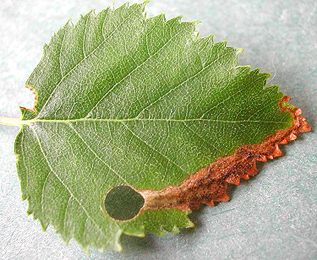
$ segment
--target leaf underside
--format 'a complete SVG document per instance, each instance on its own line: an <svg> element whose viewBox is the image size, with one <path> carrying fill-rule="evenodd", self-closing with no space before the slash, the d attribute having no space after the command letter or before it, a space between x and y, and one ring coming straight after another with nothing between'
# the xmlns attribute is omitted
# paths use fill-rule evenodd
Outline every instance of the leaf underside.
<svg viewBox="0 0 317 260"><path fill-rule="evenodd" d="M186 211L174 208L157 210L144 210L136 217L128 221L115 221L105 212L103 204L106 192L119 185L128 185L137 190L160 190L168 186L178 186L192 174L214 162L219 158L233 154L242 145L260 144L265 138L281 129L290 129L293 125L293 118L289 112L281 111L279 104L284 95L280 93L277 86L264 87L269 74L237 65L237 56L242 50L227 46L225 42L214 43L212 36L199 38L193 22L181 22L179 17L166 21L164 15L146 18L144 12L145 4L125 5L116 9L108 8L97 14L93 11L81 17L75 25L68 23L53 36L49 44L44 46L44 56L25 84L36 93L37 99L34 110L21 109L23 124L15 144L15 150L18 157L17 165L23 196L29 203L28 213L32 213L45 229L51 223L67 242L73 237L86 249L93 247L100 250L109 249L121 250L120 237L122 233L142 237L146 232L162 235L167 231L176 233L181 228L193 226Z"/></svg>

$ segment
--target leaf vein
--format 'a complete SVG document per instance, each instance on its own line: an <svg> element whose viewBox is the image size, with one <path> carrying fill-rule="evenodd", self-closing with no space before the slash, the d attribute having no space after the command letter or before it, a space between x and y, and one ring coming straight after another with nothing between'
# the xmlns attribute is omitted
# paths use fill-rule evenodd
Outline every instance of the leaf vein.
<svg viewBox="0 0 317 260"><path fill-rule="evenodd" d="M109 34L107 38L103 38L105 39L85 58L78 62L78 64L71 69L68 73L63 76L63 74L61 80L58 82L48 98L42 108L41 111L45 108L48 103L53 96L58 87L72 71L73 71L82 63L89 57L97 51L114 33L114 32L126 22L134 12L132 12L118 25L120 26L115 27L113 31ZM36 116L38 117L40 114L40 113ZM60 62L59 63L60 65Z"/></svg>
<svg viewBox="0 0 317 260"><path fill-rule="evenodd" d="M31 128L36 138L39 145L39 147L43 156L45 159L47 164L51 171L57 179L71 196L72 196L84 211L85 213L91 220L98 229L102 235L103 234L106 238L107 236L107 235L99 226L90 215L87 210L82 204L74 195L72 192L63 181L54 171L50 164L48 159L45 153L38 135L37 135L36 131L32 128Z"/></svg>
<svg viewBox="0 0 317 260"><path fill-rule="evenodd" d="M88 117L99 104L113 91L116 87L126 79L133 73L136 71L148 61L153 57L155 56L167 46L172 40L173 39L181 33L181 31L174 35L165 43L154 53L149 56L140 64L138 65L133 69L125 76L120 80L113 85L101 98L95 105L87 114L87 115L83 117Z"/></svg>
<svg viewBox="0 0 317 260"><path fill-rule="evenodd" d="M139 140L152 150L154 151L160 155L164 158L169 162L171 163L181 170L185 173L188 171L186 171L179 165L174 162L165 155L157 150L149 144L139 136L133 131L125 124L123 122L123 124L128 131Z"/></svg>
<svg viewBox="0 0 317 260"><path fill-rule="evenodd" d="M126 183L129 184L127 180L125 179L109 165L98 155L84 139L76 130L71 124L67 124L86 146L94 155L97 158L105 165L107 166L107 168L111 170L116 175Z"/></svg>

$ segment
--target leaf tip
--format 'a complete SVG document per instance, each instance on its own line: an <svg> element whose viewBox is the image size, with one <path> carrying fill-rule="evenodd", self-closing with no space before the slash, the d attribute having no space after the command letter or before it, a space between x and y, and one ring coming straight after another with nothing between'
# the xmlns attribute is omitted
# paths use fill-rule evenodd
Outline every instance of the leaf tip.
<svg viewBox="0 0 317 260"><path fill-rule="evenodd" d="M193 21L191 22L195 25L198 25L202 23L202 21L196 20L197 21Z"/></svg>
<svg viewBox="0 0 317 260"><path fill-rule="evenodd" d="M188 224L187 228L194 228L196 225L191 221L189 221Z"/></svg>
<svg viewBox="0 0 317 260"><path fill-rule="evenodd" d="M94 9L90 10L85 16L88 16L86 17L93 15L97 14L96 13L96 9ZM106 8L105 10L107 10Z"/></svg>
<svg viewBox="0 0 317 260"><path fill-rule="evenodd" d="M178 22L182 22L180 21L184 18L183 17L182 15L180 15L176 16L177 17L170 19L173 20L173 19L176 20Z"/></svg>
<svg viewBox="0 0 317 260"><path fill-rule="evenodd" d="M64 27L63 28L67 29L71 27L73 27L73 23L71 18L69 18L66 23ZM80 16L83 17L83 15Z"/></svg>
<svg viewBox="0 0 317 260"><path fill-rule="evenodd" d="M49 224L44 222L43 220L39 219L40 224L43 231L46 231L49 225ZM34 217L36 220L35 216Z"/></svg>
<svg viewBox="0 0 317 260"><path fill-rule="evenodd" d="M120 243L120 239L123 233L122 230L119 230L118 234L117 232L117 237L115 241L114 250L115 250L121 253L123 252L123 248L121 244Z"/></svg>
<svg viewBox="0 0 317 260"><path fill-rule="evenodd" d="M238 55L245 51L243 48L235 48L236 50L237 55Z"/></svg>
<svg viewBox="0 0 317 260"><path fill-rule="evenodd" d="M140 7L141 11L144 12L146 5L149 4L150 1L146 1L148 0L144 1L141 3L136 3L132 5L130 5L131 3L129 1L124 4L123 6L128 7ZM119 8L121 8L120 6Z"/></svg>

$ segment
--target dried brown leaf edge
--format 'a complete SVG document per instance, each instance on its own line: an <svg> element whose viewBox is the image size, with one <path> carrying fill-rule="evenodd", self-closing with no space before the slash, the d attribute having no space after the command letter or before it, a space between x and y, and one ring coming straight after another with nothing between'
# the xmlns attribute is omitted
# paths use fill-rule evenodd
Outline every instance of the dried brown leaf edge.
<svg viewBox="0 0 317 260"><path fill-rule="evenodd" d="M189 177L178 186L171 186L158 190L136 190L144 197L145 203L139 214L144 210L175 209L179 209L185 211L190 211L199 207L202 203L210 206L214 206L214 202L226 202L230 199L227 193L227 188L228 184L232 184L239 185L241 178L248 180L251 176L256 175L258 171L256 165L257 161L264 162L268 159L272 159L283 155L279 146L294 140L302 133L311 131L310 125L306 122L306 118L301 115L303 111L299 108L286 104L291 98L285 95L279 102L279 107L282 112L289 112L293 119L293 125L289 129L283 130L279 130L275 133L267 137L261 144L243 145L239 148L231 155L220 158L216 162L211 163L209 167L201 169Z"/></svg>

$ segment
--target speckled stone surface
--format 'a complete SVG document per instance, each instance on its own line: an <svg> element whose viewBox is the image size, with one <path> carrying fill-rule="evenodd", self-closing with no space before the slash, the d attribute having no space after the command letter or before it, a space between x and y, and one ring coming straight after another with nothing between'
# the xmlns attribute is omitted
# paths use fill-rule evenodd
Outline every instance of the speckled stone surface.
<svg viewBox="0 0 317 260"><path fill-rule="evenodd" d="M100 253L92 250L89 256L72 240L67 247L51 227L44 233L38 221L34 221L32 216L26 215L27 203L21 200L21 194L13 150L14 139L19 129L0 125L0 259L29 260L93 259L97 260L106 259L167 259L209 259L277 259L312 260L317 258L317 136L314 132L302 135L299 140L283 149L286 156L260 166L261 170L260 174L231 191L232 199L230 203L221 203L216 207L202 207L190 217L196 224L196 228L184 231L179 234L160 237L149 235L145 238L123 237L122 241L124 249L123 253L111 251ZM149 17L165 11L168 18L182 14L185 20L199 20L203 22L198 28L202 35L215 34L215 41L228 40L228 45L242 47L245 51L240 58L240 64L248 64L273 73L269 84L279 84L284 92L293 97L293 103L302 108L312 127L316 130L317 99L317 1L313 0L292 1L258 0L228 0L224 1L208 0L152 0L146 9ZM76 21L80 15L92 9L100 10L112 4L110 0L54 0L1 0L0 7L0 115L5 116L19 117L18 106L32 107L33 99L32 94L22 86L41 57L43 43L48 42L51 35L71 17ZM125 1L116 1L115 6L121 5Z"/></svg>

